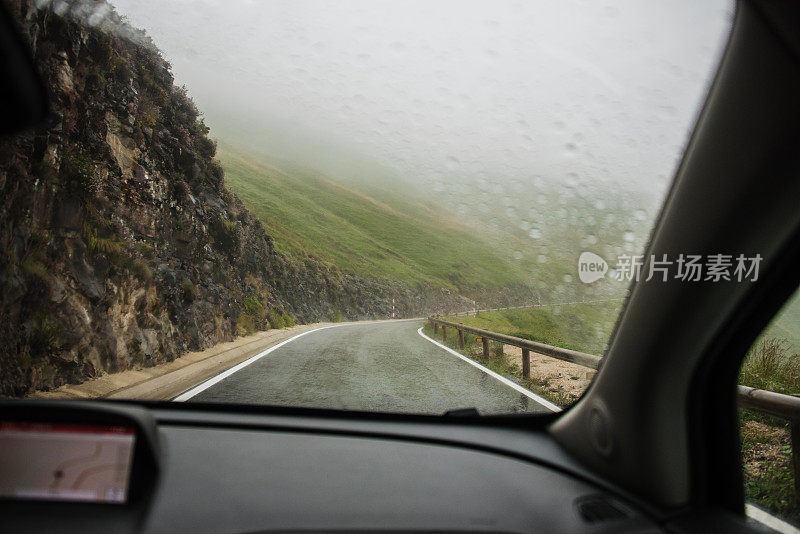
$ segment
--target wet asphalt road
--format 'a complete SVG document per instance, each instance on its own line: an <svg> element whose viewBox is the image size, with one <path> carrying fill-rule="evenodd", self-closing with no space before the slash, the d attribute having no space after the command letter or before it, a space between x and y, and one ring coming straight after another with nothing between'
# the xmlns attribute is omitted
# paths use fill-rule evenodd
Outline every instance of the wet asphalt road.
<svg viewBox="0 0 800 534"><path fill-rule="evenodd" d="M422 325L422 320L347 324L311 332L275 350L191 398L192 402L223 402L389 412L440 414L451 409L474 407L484 414L532 412L550 413L542 405L420 336L417 331Z"/></svg>

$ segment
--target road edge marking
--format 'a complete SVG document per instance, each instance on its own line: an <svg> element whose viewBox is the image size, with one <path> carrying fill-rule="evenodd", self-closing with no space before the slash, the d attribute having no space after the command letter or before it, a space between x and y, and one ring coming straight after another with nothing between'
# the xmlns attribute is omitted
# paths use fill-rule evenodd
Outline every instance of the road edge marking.
<svg viewBox="0 0 800 534"><path fill-rule="evenodd" d="M431 338L422 332L422 326L416 332L421 336L432 343L463 360L510 387L532 399L550 410L554 412L561 412L562 408L558 406L538 395L491 370L471 359L448 347Z"/></svg>
<svg viewBox="0 0 800 534"><path fill-rule="evenodd" d="M171 400L175 402L183 402L190 399L205 390L251 364L275 350L301 337L316 331L343 326L352 323L344 323L337 325L330 325L313 329L299 334L270 347L261 352L238 364L193 387L177 396Z"/></svg>
<svg viewBox="0 0 800 534"><path fill-rule="evenodd" d="M307 334L321 330L343 326L373 324L385 322L390 320L369 320L367 321L358 321L346 322L315 328L299 334L270 347L246 360L189 389L169 400L176 402L183 402L190 399L205 390L251 364L275 350ZM413 318L409 319L392 320L392 322L398 322L424 320L422 318Z"/></svg>
<svg viewBox="0 0 800 534"><path fill-rule="evenodd" d="M790 534L800 532L800 529L765 511L749 503L745 505L745 512L748 517L778 532Z"/></svg>

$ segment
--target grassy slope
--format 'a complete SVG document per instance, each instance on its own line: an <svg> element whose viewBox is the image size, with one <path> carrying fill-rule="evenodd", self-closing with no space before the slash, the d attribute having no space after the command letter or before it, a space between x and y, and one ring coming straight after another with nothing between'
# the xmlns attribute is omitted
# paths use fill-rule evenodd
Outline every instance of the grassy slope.
<svg viewBox="0 0 800 534"><path fill-rule="evenodd" d="M313 173L286 172L221 146L218 156L225 169L227 184L266 225L280 251L299 257L311 256L357 274L403 281L411 285L430 284L464 292L477 287L495 288L526 282L532 260L513 261L506 246L486 238L479 237L431 205L399 197L391 199L391 205Z"/></svg>
<svg viewBox="0 0 800 534"><path fill-rule="evenodd" d="M547 344L594 354L602 355L620 309L622 301L615 301L507 310L495 312L479 312L476 317L466 316L452 317L450 320L496 332L522 337Z"/></svg>
<svg viewBox="0 0 800 534"><path fill-rule="evenodd" d="M800 291L797 291L787 302L765 331L765 336L777 338L786 340L791 350L794 354L800 354Z"/></svg>

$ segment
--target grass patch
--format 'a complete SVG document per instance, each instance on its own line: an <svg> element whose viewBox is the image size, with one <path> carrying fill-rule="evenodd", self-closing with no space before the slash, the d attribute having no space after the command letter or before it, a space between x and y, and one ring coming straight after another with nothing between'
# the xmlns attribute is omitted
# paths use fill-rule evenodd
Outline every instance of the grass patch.
<svg viewBox="0 0 800 534"><path fill-rule="evenodd" d="M284 319L285 314L282 314L274 309L269 311L267 318L272 329L281 329L287 326Z"/></svg>
<svg viewBox="0 0 800 534"><path fill-rule="evenodd" d="M296 324L296 320L294 317L287 313L283 313L282 312L281 317L286 327L294 327Z"/></svg>
<svg viewBox="0 0 800 534"><path fill-rule="evenodd" d="M525 251L525 257L516 261L511 256L512 247L507 243L481 236L424 202L399 196L379 200L327 178L310 172L296 171L288 173L221 146L218 156L226 171L226 183L265 224L279 251L297 257L312 257L358 275L401 281L413 286L432 285L462 292L475 288L498 288L530 283L533 272L539 273L534 260L537 251L528 243L515 247Z"/></svg>
<svg viewBox="0 0 800 534"><path fill-rule="evenodd" d="M254 317L244 312L239 314L236 325L236 331L238 336L246 336L255 333L256 329L255 321Z"/></svg>
<svg viewBox="0 0 800 534"><path fill-rule="evenodd" d="M517 309L492 312L480 312L475 316L445 317L446 320L551 345L593 354L603 355L621 307L621 301L612 301L544 307Z"/></svg>
<svg viewBox="0 0 800 534"><path fill-rule="evenodd" d="M787 340L773 337L763 337L755 343L746 356L740 372L739 383L747 386L785 394L800 394L800 356L792 350L792 346Z"/></svg>
<svg viewBox="0 0 800 534"><path fill-rule="evenodd" d="M50 276L50 272L47 266L43 263L30 256L26 256L23 260L21 264L22 271L26 276L39 278L45 280Z"/></svg>
<svg viewBox="0 0 800 534"><path fill-rule="evenodd" d="M794 476L792 466L792 452L788 421L745 410L740 410L740 429L742 444L742 458L746 499L757 504L773 513L796 523L800 523L800 508L794 492Z"/></svg>

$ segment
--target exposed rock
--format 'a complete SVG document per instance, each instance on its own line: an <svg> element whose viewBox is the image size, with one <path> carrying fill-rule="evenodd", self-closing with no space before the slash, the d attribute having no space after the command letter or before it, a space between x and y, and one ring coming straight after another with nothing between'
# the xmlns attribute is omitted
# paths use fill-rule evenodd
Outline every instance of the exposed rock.
<svg viewBox="0 0 800 534"><path fill-rule="evenodd" d="M310 260L299 261L277 254L267 230L224 185L223 169L213 158L216 148L186 91L175 86L167 64L143 33L124 24L111 9L105 23L92 27L56 14L47 2L40 10L26 0L7 2L33 49L35 60L49 93L53 111L44 128L0 141L0 313L3 328L0 334L0 395L10 395L77 382L101 374L172 360L187 350L199 350L232 338L245 328L267 328L291 321L310 322L335 318L358 319L390 316L392 298L401 316L466 307L462 297L432 288L410 288L395 282L359 278Z"/></svg>

